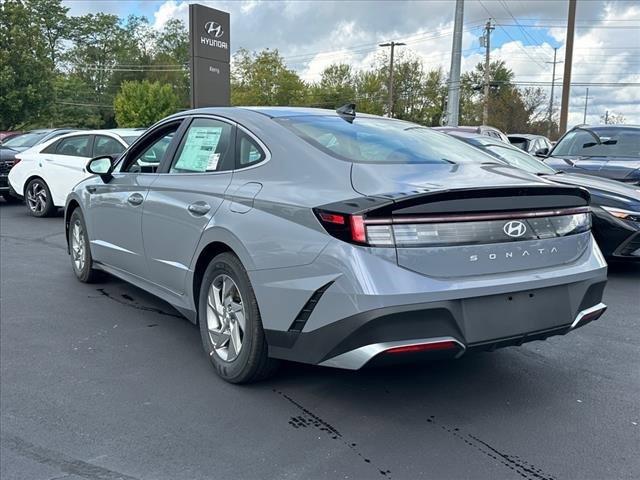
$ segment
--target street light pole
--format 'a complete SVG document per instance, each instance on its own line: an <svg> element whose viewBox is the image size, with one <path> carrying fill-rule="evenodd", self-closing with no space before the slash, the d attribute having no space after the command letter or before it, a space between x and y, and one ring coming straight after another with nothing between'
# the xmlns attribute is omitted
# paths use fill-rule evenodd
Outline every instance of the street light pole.
<svg viewBox="0 0 640 480"><path fill-rule="evenodd" d="M584 113L583 120L583 124L586 124L587 113L589 94L589 89L587 86L586 90L585 99Z"/></svg>
<svg viewBox="0 0 640 480"><path fill-rule="evenodd" d="M396 46L402 46L406 45L405 43L392 41L387 43L379 44L380 47L391 47L390 54L389 79L388 92L388 103L389 117L392 118L393 116L393 75L394 55L394 51Z"/></svg>
<svg viewBox="0 0 640 480"><path fill-rule="evenodd" d="M563 63L562 61L556 61L557 56L557 52L558 48L556 47L554 50L554 57L553 62L544 62L547 63L552 63L553 65L552 79L551 88L550 101L548 117L548 122L547 137L551 139L552 127L553 110L554 94L555 80L556 64Z"/></svg>
<svg viewBox="0 0 640 480"><path fill-rule="evenodd" d="M456 0L456 4L454 20L454 26L452 50L451 65L449 77L447 111L447 124L451 126L458 126L459 122L459 108L460 86L461 53L462 39L463 16L464 10L464 0Z"/></svg>
<svg viewBox="0 0 640 480"><path fill-rule="evenodd" d="M481 124L486 125L488 124L489 91L490 83L490 40L491 32L496 28L492 26L491 19L485 24L485 51L484 84L483 120Z"/></svg>
<svg viewBox="0 0 640 480"><path fill-rule="evenodd" d="M568 20L565 55L565 60L563 82L562 99L560 116L559 135L564 134L567 128L569 101L570 97L570 91L572 62L575 28L576 6L577 0L569 0Z"/></svg>

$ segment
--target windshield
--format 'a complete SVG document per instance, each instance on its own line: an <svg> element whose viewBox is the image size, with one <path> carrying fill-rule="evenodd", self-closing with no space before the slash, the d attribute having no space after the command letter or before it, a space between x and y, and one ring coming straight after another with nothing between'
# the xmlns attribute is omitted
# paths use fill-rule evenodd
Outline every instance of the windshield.
<svg viewBox="0 0 640 480"><path fill-rule="evenodd" d="M496 154L511 166L536 174L556 174L555 170L547 165L524 152L507 146L501 146L493 144L483 146L488 150Z"/></svg>
<svg viewBox="0 0 640 480"><path fill-rule="evenodd" d="M610 156L617 157L626 157L636 159L640 157L640 129L612 129L596 129L592 130L598 135L595 136L588 131L581 129L577 129L570 132L562 139L554 149L552 153L553 156L606 157ZM596 136L599 136L601 144L598 144Z"/></svg>
<svg viewBox="0 0 640 480"><path fill-rule="evenodd" d="M32 147L48 134L48 132L33 132L19 135L10 139L3 143L3 146L10 147Z"/></svg>
<svg viewBox="0 0 640 480"><path fill-rule="evenodd" d="M411 164L467 163L471 160L480 161L493 161L490 157L474 148L456 140L447 135L406 122L388 119L359 117L351 123L338 116L295 116L276 120L296 135L322 151L340 159L358 163Z"/></svg>

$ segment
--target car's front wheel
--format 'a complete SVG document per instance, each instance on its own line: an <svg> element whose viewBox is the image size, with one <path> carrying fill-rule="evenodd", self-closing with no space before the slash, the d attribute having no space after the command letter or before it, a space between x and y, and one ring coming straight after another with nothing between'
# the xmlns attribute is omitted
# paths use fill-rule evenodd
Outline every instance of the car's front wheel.
<svg viewBox="0 0 640 480"><path fill-rule="evenodd" d="M49 188L45 182L39 178L35 178L28 183L25 192L25 198L27 206L31 215L35 217L46 217L51 215L55 209Z"/></svg>
<svg viewBox="0 0 640 480"><path fill-rule="evenodd" d="M88 283L95 281L99 273L93 266L93 262L84 219L80 209L76 208L71 215L69 225L69 248L72 266L74 273L81 282Z"/></svg>
<svg viewBox="0 0 640 480"><path fill-rule="evenodd" d="M204 349L217 372L225 380L232 383L247 383L263 379L270 375L275 369L277 362L268 357L268 350L257 302L248 276L242 264L236 256L230 253L222 253L213 259L206 270L201 284L199 300L199 324Z"/></svg>

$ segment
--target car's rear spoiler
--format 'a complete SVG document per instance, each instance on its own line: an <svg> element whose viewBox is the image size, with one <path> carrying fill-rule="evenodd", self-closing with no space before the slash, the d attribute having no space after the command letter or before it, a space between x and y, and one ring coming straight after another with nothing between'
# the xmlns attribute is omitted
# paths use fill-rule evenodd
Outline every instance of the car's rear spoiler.
<svg viewBox="0 0 640 480"><path fill-rule="evenodd" d="M363 196L317 207L323 211L354 215L364 215L368 218L442 214L477 213L563 209L588 206L590 199L589 191L581 187L553 185L504 187L490 187L421 191L402 192L375 196Z"/></svg>

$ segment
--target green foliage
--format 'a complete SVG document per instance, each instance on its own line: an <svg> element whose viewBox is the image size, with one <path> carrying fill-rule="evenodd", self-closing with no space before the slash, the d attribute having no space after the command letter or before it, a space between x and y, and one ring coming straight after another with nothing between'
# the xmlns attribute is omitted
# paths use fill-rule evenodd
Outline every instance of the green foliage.
<svg viewBox="0 0 640 480"><path fill-rule="evenodd" d="M346 64L335 64L329 66L322 72L320 81L316 84L310 87L310 93L309 104L321 108L335 109L345 104L356 100L356 88L355 79L351 67Z"/></svg>
<svg viewBox="0 0 640 480"><path fill-rule="evenodd" d="M189 107L190 99L188 31L183 22L176 19L168 21L161 30L153 29L145 17L132 15L124 19L101 13L70 17L61 0L0 0L0 129L45 126L65 126L102 128L120 125L141 126L151 124L167 112ZM350 64L338 63L326 67L317 82L307 84L286 63L277 50L255 52L239 49L232 60L231 99L233 105L297 105L334 109L354 100L359 112L393 116L429 126L441 125L448 93L446 74L440 69L429 69L408 49L398 49L394 61L393 113L388 108L389 50L381 51L369 68L356 72ZM505 131L527 131L545 133L549 128L544 95L540 89L519 89L513 83L514 73L500 60L490 64L489 123ZM460 124L479 125L482 120L484 64L461 76ZM551 131L558 130L554 120Z"/></svg>
<svg viewBox="0 0 640 480"><path fill-rule="evenodd" d="M0 129L20 129L35 119L39 119L49 108L51 102L53 86L53 67L46 44L35 40L41 37L40 26L32 21L36 13L33 8L34 2L24 2L17 0L6 0L0 4Z"/></svg>
<svg viewBox="0 0 640 480"><path fill-rule="evenodd" d="M233 66L231 74L231 105L272 105L276 106L289 105L298 105L304 102L306 94L306 85L295 72L287 68L282 58L276 49L271 51L267 49L257 53L251 53L244 49L239 49L233 57Z"/></svg>
<svg viewBox="0 0 640 480"><path fill-rule="evenodd" d="M116 95L114 103L115 117L119 127L147 127L159 120L177 111L180 107L179 99L170 85L146 80L141 82L129 81L123 82L120 92Z"/></svg>

